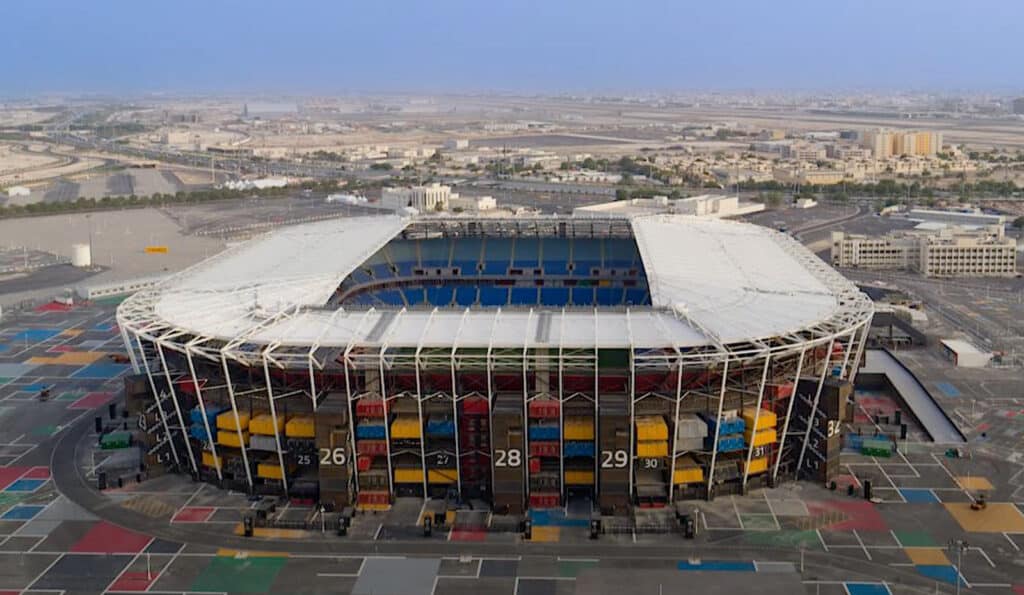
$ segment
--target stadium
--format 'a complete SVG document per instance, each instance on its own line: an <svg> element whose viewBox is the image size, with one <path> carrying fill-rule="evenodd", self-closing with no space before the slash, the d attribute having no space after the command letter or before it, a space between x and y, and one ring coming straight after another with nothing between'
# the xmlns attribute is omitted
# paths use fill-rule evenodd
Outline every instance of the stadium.
<svg viewBox="0 0 1024 595"><path fill-rule="evenodd" d="M870 299L787 234L745 223L676 215L655 215L630 218L378 216L340 219L287 228L232 248L125 300L116 316L136 374L125 381L129 408L137 412L146 437L146 466L173 468L231 489L313 500L334 507L387 508L397 496L455 498L513 514L587 498L606 514L729 493L800 477L825 481L838 471L839 431L872 317Z"/></svg>

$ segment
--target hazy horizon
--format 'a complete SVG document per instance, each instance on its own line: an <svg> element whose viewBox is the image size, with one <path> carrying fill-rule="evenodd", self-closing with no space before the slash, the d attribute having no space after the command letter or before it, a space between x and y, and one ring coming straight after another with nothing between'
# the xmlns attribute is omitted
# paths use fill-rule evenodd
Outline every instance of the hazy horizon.
<svg viewBox="0 0 1024 595"><path fill-rule="evenodd" d="M150 4L115 0L95 5L61 0L34 2L16 0L5 7L5 32L0 38L2 95L19 96L50 92L115 94L160 92L305 94L359 92L509 92L538 93L624 91L744 90L903 89L945 91L1020 91L1024 38L1018 32L1024 17L1024 3L1007 0L966 3L943 0L868 1L842 4L795 0L772 3L727 1L691 6L666 2L612 3L605 0L501 3L459 0L430 3L338 3L321 1L284 4L233 0Z"/></svg>

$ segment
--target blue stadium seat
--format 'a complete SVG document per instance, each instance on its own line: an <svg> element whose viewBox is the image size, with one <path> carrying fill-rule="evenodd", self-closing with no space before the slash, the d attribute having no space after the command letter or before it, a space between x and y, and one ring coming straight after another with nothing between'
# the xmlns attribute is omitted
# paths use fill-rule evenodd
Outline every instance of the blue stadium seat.
<svg viewBox="0 0 1024 595"><path fill-rule="evenodd" d="M460 276L474 276L478 274L478 262L474 260L458 260L452 262L452 267L459 268Z"/></svg>
<svg viewBox="0 0 1024 595"><path fill-rule="evenodd" d="M379 280L393 278L395 275L391 268L390 264L377 264L372 266L372 270L374 278Z"/></svg>
<svg viewBox="0 0 1024 595"><path fill-rule="evenodd" d="M476 302L477 296L477 288L472 286L461 286L456 288L455 295L455 301L458 306L471 306Z"/></svg>
<svg viewBox="0 0 1024 595"><path fill-rule="evenodd" d="M484 306L503 306L509 304L508 289L504 287L486 286L481 286L480 291L480 304Z"/></svg>
<svg viewBox="0 0 1024 595"><path fill-rule="evenodd" d="M514 305L535 305L538 303L537 294L537 288L533 287L512 287L509 304Z"/></svg>
<svg viewBox="0 0 1024 595"><path fill-rule="evenodd" d="M360 284L366 283L371 281L371 276L365 269L357 267L351 274L351 278L356 282Z"/></svg>
<svg viewBox="0 0 1024 595"><path fill-rule="evenodd" d="M568 239L554 238L541 239L542 263L545 275L569 275L568 264L570 262L571 244L572 240Z"/></svg>
<svg viewBox="0 0 1024 595"><path fill-rule="evenodd" d="M412 306L421 305L425 303L424 292L423 288L404 288L402 291L404 297L407 305Z"/></svg>
<svg viewBox="0 0 1024 595"><path fill-rule="evenodd" d="M358 305L370 305L374 303L370 295L366 293L357 294L350 299L350 303Z"/></svg>
<svg viewBox="0 0 1024 595"><path fill-rule="evenodd" d="M541 305L548 306L559 307L568 305L569 301L569 287L542 287L540 291L541 295Z"/></svg>
<svg viewBox="0 0 1024 595"><path fill-rule="evenodd" d="M483 275L491 275L506 276L508 275L509 263L508 261L486 261L484 264Z"/></svg>
<svg viewBox="0 0 1024 595"><path fill-rule="evenodd" d="M445 239L428 239L419 241L420 262L424 268L448 268L450 260L450 251L451 245L449 240Z"/></svg>
<svg viewBox="0 0 1024 595"><path fill-rule="evenodd" d="M596 290L596 301L599 306L608 306L621 305L623 301L623 289L620 287L598 287Z"/></svg>
<svg viewBox="0 0 1024 595"><path fill-rule="evenodd" d="M484 269L483 273L486 275L507 275L512 255L512 240L504 238L491 238L484 241Z"/></svg>
<svg viewBox="0 0 1024 595"><path fill-rule="evenodd" d="M599 260L585 259L584 260L576 259L574 262L574 268L573 275L580 277L592 277L592 269L596 268L601 269L601 263Z"/></svg>
<svg viewBox="0 0 1024 595"><path fill-rule="evenodd" d="M402 277L412 277L415 262L400 262L395 265L398 269L398 275Z"/></svg>
<svg viewBox="0 0 1024 595"><path fill-rule="evenodd" d="M394 240L385 246L384 251L386 258L391 262L396 264L401 263L408 263L415 266L418 262L416 246L413 242L406 240Z"/></svg>
<svg viewBox="0 0 1024 595"><path fill-rule="evenodd" d="M388 306L395 306L400 307L405 305L405 303L400 292L396 290L383 290L378 292L377 292L375 297L382 303Z"/></svg>
<svg viewBox="0 0 1024 595"><path fill-rule="evenodd" d="M568 261L566 260L558 261L545 259L542 264L543 270L545 275L569 275L568 266Z"/></svg>
<svg viewBox="0 0 1024 595"><path fill-rule="evenodd" d="M539 255L540 247L538 238L518 238L514 240L512 266L515 268L530 269L537 268L539 263Z"/></svg>
<svg viewBox="0 0 1024 595"><path fill-rule="evenodd" d="M572 305L577 306L590 306L594 305L594 288L590 287L573 287L571 293Z"/></svg>
<svg viewBox="0 0 1024 595"><path fill-rule="evenodd" d="M650 303L647 290L640 288L633 288L625 290L625 301L627 304L638 305L647 305Z"/></svg>
<svg viewBox="0 0 1024 595"><path fill-rule="evenodd" d="M454 288L450 286L441 286L439 287L427 287L426 292L427 302L431 305L441 307L445 307L450 305L454 296Z"/></svg>

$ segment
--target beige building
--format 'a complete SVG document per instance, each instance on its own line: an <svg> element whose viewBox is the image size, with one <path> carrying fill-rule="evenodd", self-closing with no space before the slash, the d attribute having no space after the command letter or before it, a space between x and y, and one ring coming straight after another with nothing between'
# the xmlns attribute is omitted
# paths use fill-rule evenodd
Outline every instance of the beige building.
<svg viewBox="0 0 1024 595"><path fill-rule="evenodd" d="M429 185L398 188L383 188L382 193L381 205L387 208L398 210L408 207L414 208L421 212L429 212L448 209L451 196L451 190L449 186L434 183Z"/></svg>
<svg viewBox="0 0 1024 595"><path fill-rule="evenodd" d="M832 232L831 264L838 267L883 270L909 270L931 277L1012 276L1016 274L1016 240L1004 236L1002 226L992 226L975 230L951 227L936 231L916 232L899 232L879 237Z"/></svg>
<svg viewBox="0 0 1024 595"><path fill-rule="evenodd" d="M942 150L942 132L930 131L897 131L880 128L873 130L868 130L863 135L862 145L866 148L871 150L874 156L879 159L885 159L893 156L914 155L933 156Z"/></svg>

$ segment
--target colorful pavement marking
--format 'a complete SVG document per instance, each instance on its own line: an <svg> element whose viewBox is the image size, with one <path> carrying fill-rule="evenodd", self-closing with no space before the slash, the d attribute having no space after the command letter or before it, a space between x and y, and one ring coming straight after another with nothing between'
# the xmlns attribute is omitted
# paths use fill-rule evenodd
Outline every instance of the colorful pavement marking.
<svg viewBox="0 0 1024 595"><path fill-rule="evenodd" d="M450 541L471 542L482 542L486 540L486 532L483 530L469 530L453 529L449 534Z"/></svg>
<svg viewBox="0 0 1024 595"><path fill-rule="evenodd" d="M66 351L55 357L37 356L30 358L27 363L43 365L55 365L86 366L106 357L107 353L95 351Z"/></svg>
<svg viewBox="0 0 1024 595"><path fill-rule="evenodd" d="M93 392L85 395L69 405L67 409L93 409L103 405L112 400L113 396L111 393L101 392Z"/></svg>
<svg viewBox="0 0 1024 595"><path fill-rule="evenodd" d="M858 583L848 582L844 584L848 595L891 595L891 592L887 585L879 583Z"/></svg>
<svg viewBox="0 0 1024 595"><path fill-rule="evenodd" d="M20 478L31 469L31 467L15 466L10 467L0 467L0 491L10 485L16 480Z"/></svg>
<svg viewBox="0 0 1024 595"><path fill-rule="evenodd" d="M560 527L554 526L539 526L531 528L531 537L530 541L535 542L544 542L551 543L558 542L560 538Z"/></svg>
<svg viewBox="0 0 1024 595"><path fill-rule="evenodd" d="M19 363L0 363L0 377L7 378L8 381L16 379L27 374L37 367L36 365Z"/></svg>
<svg viewBox="0 0 1024 595"><path fill-rule="evenodd" d="M118 364L92 364L81 369L71 375L72 378L81 379L87 378L100 379L111 379L116 377L124 372L128 369L128 365Z"/></svg>
<svg viewBox="0 0 1024 595"><path fill-rule="evenodd" d="M918 547L934 547L937 545L928 533L924 532L908 531L893 531L894 534L901 546L907 548Z"/></svg>
<svg viewBox="0 0 1024 595"><path fill-rule="evenodd" d="M913 488L899 488L899 491L907 503L919 504L930 503L939 503L940 501L931 489Z"/></svg>
<svg viewBox="0 0 1024 595"><path fill-rule="evenodd" d="M30 469L21 477L24 479L49 479L51 476L49 468L44 466L37 466Z"/></svg>
<svg viewBox="0 0 1024 595"><path fill-rule="evenodd" d="M1024 533L1024 517L1013 503L995 503L989 502L984 510L972 510L969 503L946 503L944 506L965 531L985 533Z"/></svg>
<svg viewBox="0 0 1024 595"><path fill-rule="evenodd" d="M214 513L216 509L213 507L184 507L172 518L171 522L186 523L199 523L207 521Z"/></svg>
<svg viewBox="0 0 1024 595"><path fill-rule="evenodd" d="M734 561L708 560L704 561L698 560L693 561L680 561L677 565L677 570L688 571L715 571L738 572L754 572L756 568L753 562L743 561Z"/></svg>
<svg viewBox="0 0 1024 595"><path fill-rule="evenodd" d="M947 397L953 398L961 396L961 394L959 390L949 382L940 382L936 384L936 385L939 390Z"/></svg>
<svg viewBox="0 0 1024 595"><path fill-rule="evenodd" d="M10 492L34 492L48 480L42 479L18 479L6 487L3 491Z"/></svg>
<svg viewBox="0 0 1024 595"><path fill-rule="evenodd" d="M124 572L114 583L109 586L108 590L116 592L143 592L147 591L156 578L155 574L151 575L145 572Z"/></svg>
<svg viewBox="0 0 1024 595"><path fill-rule="evenodd" d="M28 329L15 334L11 339L12 342L26 342L37 343L42 342L61 334L61 330L55 329Z"/></svg>
<svg viewBox="0 0 1024 595"><path fill-rule="evenodd" d="M246 557L242 558L218 556L211 559L210 563L196 578L190 587L190 591L213 592L231 592L267 593L286 561L286 557Z"/></svg>
<svg viewBox="0 0 1024 595"><path fill-rule="evenodd" d="M43 510L44 506L40 505L16 505L0 516L0 520L22 520L27 521L33 518Z"/></svg>
<svg viewBox="0 0 1024 595"><path fill-rule="evenodd" d="M947 566L951 563L941 548L905 548L905 552L913 563L916 565L941 566Z"/></svg>
<svg viewBox="0 0 1024 595"><path fill-rule="evenodd" d="M993 486L989 480L982 476L959 476L955 479L962 489L973 491L989 491L993 490Z"/></svg>
<svg viewBox="0 0 1024 595"><path fill-rule="evenodd" d="M103 553L107 554L124 553L136 554L140 552L150 543L151 537L122 528L105 521L99 521L69 550L74 553Z"/></svg>
<svg viewBox="0 0 1024 595"><path fill-rule="evenodd" d="M914 567L921 574L929 578L951 584L955 584L957 580L958 574L955 568L949 565L918 565ZM966 585L961 575L960 580L962 585Z"/></svg>
<svg viewBox="0 0 1024 595"><path fill-rule="evenodd" d="M887 531L888 527L880 514L871 502L861 501L817 501L808 503L808 508L812 515L821 515L833 511L841 512L847 519L831 524L827 528L841 530L876 531Z"/></svg>

